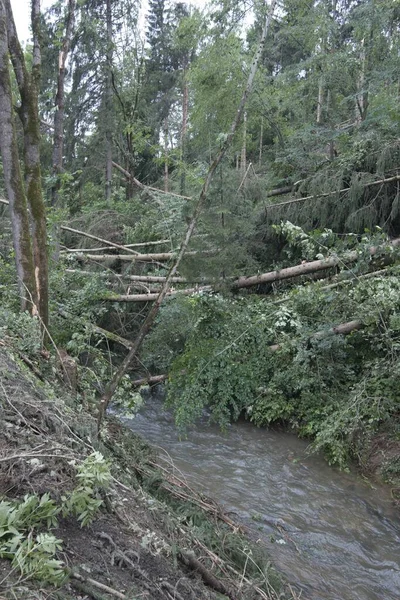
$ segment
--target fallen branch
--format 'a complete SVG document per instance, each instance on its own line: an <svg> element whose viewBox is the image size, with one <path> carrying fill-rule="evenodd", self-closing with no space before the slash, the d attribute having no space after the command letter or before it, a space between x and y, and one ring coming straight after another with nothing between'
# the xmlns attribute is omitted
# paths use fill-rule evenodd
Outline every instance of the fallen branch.
<svg viewBox="0 0 400 600"><path fill-rule="evenodd" d="M71 579L75 579L80 582L84 584L88 584L101 590L121 600L129 600L128 596L102 583L87 577L84 577L79 574L75 572L70 572Z"/></svg>
<svg viewBox="0 0 400 600"><path fill-rule="evenodd" d="M121 345L128 349L132 348L132 342L122 337L117 334L104 329L96 325L92 324L91 326L93 330L101 335L102 335L108 339Z"/></svg>
<svg viewBox="0 0 400 600"><path fill-rule="evenodd" d="M171 242L168 240L160 240L158 241L148 242L144 242L131 244L121 245L120 248L124 250L136 247L144 247L158 245L163 245ZM94 248L66 248L60 251L61 254L70 253L84 253L98 251L103 251L109 249L109 246Z"/></svg>
<svg viewBox="0 0 400 600"><path fill-rule="evenodd" d="M115 243L93 235L88 233L65 226L60 226L60 229L66 231L74 233L100 242L109 246L114 247L121 250L130 252L133 254L137 254L137 252L131 249L126 246Z"/></svg>
<svg viewBox="0 0 400 600"><path fill-rule="evenodd" d="M146 185L142 183L129 173L128 171L118 164L114 162L112 162L113 167L120 171L124 176L138 187L143 190L150 190L158 193L165 194L189 200L193 199L191 197L185 196L168 191L163 190Z"/></svg>
<svg viewBox="0 0 400 600"><path fill-rule="evenodd" d="M199 561L195 556L193 552L182 551L177 555L180 559L186 566L190 566L191 569L200 575L204 583L216 591L226 596L232 600L235 600L236 596Z"/></svg>
<svg viewBox="0 0 400 600"><path fill-rule="evenodd" d="M339 194L350 191L352 189L349 187L332 192L328 192L299 198L293 198L289 200L278 203L276 203L265 206L265 212L272 208L275 208L283 206L315 199L333 196ZM400 174L395 176L375 181L364 184L363 187L366 188L374 186L393 182L400 181Z"/></svg>
<svg viewBox="0 0 400 600"><path fill-rule="evenodd" d="M139 387L139 386L148 384L149 385L153 385L167 380L169 375L165 374L161 374L163 375L145 377L143 378L137 379L130 382L133 386Z"/></svg>

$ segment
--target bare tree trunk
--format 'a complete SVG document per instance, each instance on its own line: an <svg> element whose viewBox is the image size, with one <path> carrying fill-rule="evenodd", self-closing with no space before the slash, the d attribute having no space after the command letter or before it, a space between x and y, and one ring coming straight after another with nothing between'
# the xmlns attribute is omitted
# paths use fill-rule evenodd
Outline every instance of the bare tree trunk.
<svg viewBox="0 0 400 600"><path fill-rule="evenodd" d="M54 119L54 130L52 160L53 174L56 180L51 189L51 200L52 206L56 206L58 202L58 194L60 187L60 177L63 166L64 118L65 70L67 57L70 47L71 39L74 23L74 15L76 0L68 0L68 5L66 21L66 28L59 57L57 85L57 90L55 102L56 109Z"/></svg>
<svg viewBox="0 0 400 600"><path fill-rule="evenodd" d="M168 193L169 187L169 175L168 154L168 133L169 135L168 126L168 117L166 117L164 123L164 192Z"/></svg>
<svg viewBox="0 0 400 600"><path fill-rule="evenodd" d="M317 124L321 124L322 122L323 99L323 79L324 78L320 77L318 87L317 113L316 120Z"/></svg>
<svg viewBox="0 0 400 600"><path fill-rule="evenodd" d="M263 116L261 120L260 134L259 153L259 164L260 168L262 164L262 159L263 141L263 131L264 121Z"/></svg>
<svg viewBox="0 0 400 600"><path fill-rule="evenodd" d="M111 5L112 0L107 0L106 7L107 44L106 60L107 66L106 100L106 200L111 201L112 183L112 72L113 50L112 14Z"/></svg>
<svg viewBox="0 0 400 600"><path fill-rule="evenodd" d="M247 160L247 150L246 146L247 138L247 115L246 111L244 111L243 116L243 138L241 154L241 169L244 174L246 172Z"/></svg>
<svg viewBox="0 0 400 600"><path fill-rule="evenodd" d="M185 62L183 72L183 87L182 110L182 118L181 141L181 167L180 190L181 195L186 195L186 173L185 169L186 153L186 139L187 135L188 113L188 107L189 97L187 77L187 61L185 58Z"/></svg>
<svg viewBox="0 0 400 600"><path fill-rule="evenodd" d="M247 83L245 88L229 133L219 152L210 166L206 178L183 241L174 264L167 275L166 280L156 300L139 331L130 351L125 358L107 386L99 404L98 427L99 433L107 407L122 378L127 371L131 363L135 360L144 340L151 329L170 286L171 280L175 276L183 257L185 254L194 231L216 169L224 157L231 144L240 122L251 90L257 69L264 47L266 38L277 0L272 0L265 22L257 51L253 59Z"/></svg>
<svg viewBox="0 0 400 600"><path fill-rule="evenodd" d="M21 106L19 112L23 127L24 137L25 188L31 219L31 232L34 260L34 271L36 286L38 311L45 329L48 325L48 267L46 218L41 185L40 140L40 120L38 112L38 99L41 71L41 56L39 39L40 35L40 0L32 0L32 10L31 15L33 38L33 51L31 72L29 73L26 67L25 58L16 33L16 29L11 7L10 0L4 0L7 13L8 46L21 98Z"/></svg>
<svg viewBox="0 0 400 600"><path fill-rule="evenodd" d="M27 204L22 176L20 169L18 150L13 113L11 82L9 68L8 51L7 15L4 0L0 0L0 148L3 165L5 187L9 200L13 237L13 242L20 293L22 310L34 311L37 300L33 256L29 227L29 218Z"/></svg>

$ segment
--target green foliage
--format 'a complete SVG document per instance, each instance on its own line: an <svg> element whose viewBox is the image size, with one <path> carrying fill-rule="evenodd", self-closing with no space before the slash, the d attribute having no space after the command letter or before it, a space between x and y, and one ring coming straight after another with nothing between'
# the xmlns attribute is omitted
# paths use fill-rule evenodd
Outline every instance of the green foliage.
<svg viewBox="0 0 400 600"><path fill-rule="evenodd" d="M324 451L329 461L344 468L350 457L357 455L361 438L367 439L382 428L390 428L398 410L396 387L400 362L400 328L398 314L400 307L400 285L396 268L385 276L368 278L354 276L363 267L369 266L372 237L365 235L360 243L354 235L340 240L330 231L315 232L309 235L287 223L279 228L278 233L288 235L292 255L300 251L301 257L315 258L323 245L324 255L337 254L338 248L350 248L359 254L360 259L335 287L326 289L320 284L295 287L283 299L248 297L231 298L218 295L197 294L180 300L178 306L172 303L163 307L158 323L147 344L148 359L167 368L170 360L167 403L174 408L178 425L184 429L208 410L211 418L225 428L230 421L244 414L257 425L284 424L313 439L313 449ZM362 322L363 328L348 336L334 335L330 328L356 318Z"/></svg>
<svg viewBox="0 0 400 600"><path fill-rule="evenodd" d="M108 465L103 456L98 452L94 452L82 463L77 467L77 477L79 481L79 485L74 489L70 495L62 497L62 511L64 516L72 514L80 521L82 526L89 525L93 520L99 508L102 504L102 500L98 496L99 490L105 490L109 485L111 480L111 476Z"/></svg>
<svg viewBox="0 0 400 600"><path fill-rule="evenodd" d="M63 497L61 505L57 505L48 493L40 497L35 494L25 496L22 501L0 501L0 558L7 558L12 561L12 565L19 570L24 577L37 579L56 585L60 585L65 581L67 574L63 562L55 558L57 553L62 550L62 540L55 537L50 531L58 526L58 517L60 513L65 517L71 515L76 516L83 526L90 525L103 501L98 496L99 492L107 488L111 479L109 467L102 455L98 452L94 452L78 465L76 476L79 482L78 486L74 488L70 494Z"/></svg>

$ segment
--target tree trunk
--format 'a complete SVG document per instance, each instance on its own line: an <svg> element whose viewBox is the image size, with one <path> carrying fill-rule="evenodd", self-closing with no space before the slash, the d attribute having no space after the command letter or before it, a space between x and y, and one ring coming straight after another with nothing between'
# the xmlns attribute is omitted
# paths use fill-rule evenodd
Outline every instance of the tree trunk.
<svg viewBox="0 0 400 600"><path fill-rule="evenodd" d="M170 287L171 279L175 276L183 257L186 252L208 193L209 188L216 170L231 145L244 111L253 83L257 69L264 47L267 34L275 8L276 0L272 0L265 22L257 51L254 57L246 85L229 133L219 152L210 166L198 200L176 259L168 274L165 282L156 300L139 331L131 349L107 386L99 404L98 429L99 433L106 410L122 378L127 371L131 363L135 360L144 340L151 329Z"/></svg>
<svg viewBox="0 0 400 600"><path fill-rule="evenodd" d="M10 79L8 51L7 15L4 0L0 0L0 149L2 157L5 186L9 201L12 226L13 240L17 273L19 285L22 310L29 310L32 314L36 309L37 299L32 248L29 227L29 218L23 180L20 168L18 150L13 113L11 79Z"/></svg>
<svg viewBox="0 0 400 600"><path fill-rule="evenodd" d="M333 256L325 259L308 262L302 264L249 277L241 277L232 284L232 289L238 289L250 287L264 283L271 283L320 271L339 266L346 266L347 263L355 262L359 257L358 251L352 251L341 257ZM396 246L400 246L400 237L391 241L391 245ZM370 247L370 255L373 256L377 253L378 247Z"/></svg>
<svg viewBox="0 0 400 600"><path fill-rule="evenodd" d="M112 72L113 50L112 14L111 5L112 0L106 0L106 16L107 38L107 43L106 62L107 66L106 91L106 200L111 201L112 183Z"/></svg>
<svg viewBox="0 0 400 600"><path fill-rule="evenodd" d="M51 200L52 206L58 205L58 195L60 187L60 177L63 167L64 115L65 75L65 67L68 54L70 47L71 39L74 23L74 15L76 0L68 0L68 5L66 21L66 28L59 56L56 99L55 100L54 133L53 141L52 162L53 174L55 181L51 190Z"/></svg>
<svg viewBox="0 0 400 600"><path fill-rule="evenodd" d="M185 163L186 159L186 139L187 135L188 113L188 109L189 95L187 77L187 59L185 58L184 66L183 71L183 86L182 109L182 118L181 141L181 167L180 190L181 195L186 195L186 167Z"/></svg>
<svg viewBox="0 0 400 600"><path fill-rule="evenodd" d="M34 271L38 311L45 330L48 326L48 267L46 218L41 186L40 139L40 120L38 110L38 97L40 84L41 66L41 56L39 40L40 32L40 0L32 0L32 11L31 15L33 38L33 51L31 72L29 73L26 67L25 58L16 33L16 29L11 7L10 0L4 0L7 14L8 46L21 99L21 106L19 112L23 127L24 135L24 150L25 186L31 221L31 233L34 261Z"/></svg>
<svg viewBox="0 0 400 600"><path fill-rule="evenodd" d="M166 117L164 123L164 192L168 193L169 189L169 175L168 154L168 136L169 132L168 125L168 117Z"/></svg>

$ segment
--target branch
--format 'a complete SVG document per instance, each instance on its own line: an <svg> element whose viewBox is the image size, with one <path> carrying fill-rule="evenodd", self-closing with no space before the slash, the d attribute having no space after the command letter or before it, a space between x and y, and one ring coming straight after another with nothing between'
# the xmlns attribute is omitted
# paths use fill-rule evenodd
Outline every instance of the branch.
<svg viewBox="0 0 400 600"><path fill-rule="evenodd" d="M337 191L308 196L300 198L296 198L278 203L272 204L265 206L265 211L268 211L269 209L292 204L309 200L332 196L338 194L350 191L350 187L344 188ZM366 188L378 185L389 183L396 181L400 181L400 174L392 177L366 183L363 187Z"/></svg>
<svg viewBox="0 0 400 600"><path fill-rule="evenodd" d="M235 117L232 123L230 132L227 136L218 154L210 166L198 200L176 259L168 274L165 282L158 296L140 329L131 349L107 386L99 404L98 429L99 435L103 418L109 403L117 388L122 378L128 369L130 364L135 359L144 340L151 329L170 287L171 280L176 274L187 249L205 202L215 172L230 146L242 117L245 106L252 87L258 65L262 55L267 34L275 8L276 0L272 0L262 33L257 51L252 63L247 83L245 88Z"/></svg>
<svg viewBox="0 0 400 600"><path fill-rule="evenodd" d="M80 235L88 238L93 239L109 246L117 248L124 251L130 252L133 254L138 254L137 252L123 245L118 244L93 235L88 233L65 226L61 226L60 229Z"/></svg>
<svg viewBox="0 0 400 600"><path fill-rule="evenodd" d="M145 185L138 180L125 169L117 163L112 162L113 167L120 171L123 175L131 181L138 187L143 190L150 190L158 193L170 195L175 197L179 197L185 199L191 200L192 198L187 196L183 196L169 191L167 192L164 190Z"/></svg>

